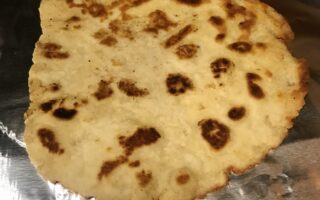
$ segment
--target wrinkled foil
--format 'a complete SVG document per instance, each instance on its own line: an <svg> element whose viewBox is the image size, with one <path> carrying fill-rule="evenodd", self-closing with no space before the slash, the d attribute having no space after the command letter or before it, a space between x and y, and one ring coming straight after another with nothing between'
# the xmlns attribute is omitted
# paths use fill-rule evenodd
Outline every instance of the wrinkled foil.
<svg viewBox="0 0 320 200"><path fill-rule="evenodd" d="M262 163L240 176L230 175L230 183L221 190L208 194L205 200L319 200L320 198L320 67L320 0L263 0L284 15L291 25L297 38L290 44L289 48L296 57L305 59L309 65L311 77L309 84L309 93L306 99L306 104L296 121L287 138L279 148L269 153ZM86 200L77 194L71 193L60 185L44 181L38 176L27 155L23 141L23 114L28 106L28 92L27 83L28 71L30 67L34 45L41 33L38 9L40 0L2 0L0 8L0 200Z"/></svg>

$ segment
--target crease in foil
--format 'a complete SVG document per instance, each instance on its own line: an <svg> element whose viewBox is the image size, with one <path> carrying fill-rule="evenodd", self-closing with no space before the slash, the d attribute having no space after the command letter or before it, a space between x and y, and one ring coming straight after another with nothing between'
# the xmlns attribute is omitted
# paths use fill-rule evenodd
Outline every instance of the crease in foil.
<svg viewBox="0 0 320 200"><path fill-rule="evenodd" d="M0 131L4 134L8 136L9 138L15 142L20 146L24 148L26 148L26 147L25 143L21 141L17 138L17 134L11 130L9 129L8 128L8 127L4 125L2 121L0 121Z"/></svg>

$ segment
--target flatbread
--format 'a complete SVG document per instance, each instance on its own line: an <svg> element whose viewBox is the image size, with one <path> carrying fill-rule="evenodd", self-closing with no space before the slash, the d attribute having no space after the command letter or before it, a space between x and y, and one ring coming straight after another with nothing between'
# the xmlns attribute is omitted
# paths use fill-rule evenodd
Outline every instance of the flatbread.
<svg viewBox="0 0 320 200"><path fill-rule="evenodd" d="M174 200L194 199L223 186L227 183L229 172L240 173L256 164L271 150L282 142L303 104L306 91L307 70L304 62L293 57L285 46L294 36L285 20L270 7L256 0L113 0L42 0L40 9L42 34L35 48L32 67L29 74L30 106L25 116L25 140L30 159L42 177L53 182L59 182L67 188L86 197L94 197L99 200L141 200L145 199Z"/></svg>

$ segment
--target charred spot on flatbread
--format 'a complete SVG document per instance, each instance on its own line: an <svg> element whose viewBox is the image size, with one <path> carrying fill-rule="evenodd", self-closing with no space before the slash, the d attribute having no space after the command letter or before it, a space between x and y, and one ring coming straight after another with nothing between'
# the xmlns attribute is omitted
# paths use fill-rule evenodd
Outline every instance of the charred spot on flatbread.
<svg viewBox="0 0 320 200"><path fill-rule="evenodd" d="M220 33L216 35L215 40L218 42L220 42L224 40L226 36L226 34L224 33Z"/></svg>
<svg viewBox="0 0 320 200"><path fill-rule="evenodd" d="M143 170L139 172L136 175L137 178L140 186L143 187L147 186L150 182L152 179L152 173L148 171Z"/></svg>
<svg viewBox="0 0 320 200"><path fill-rule="evenodd" d="M179 185L183 185L188 183L190 179L190 176L187 174L182 174L176 177L176 181Z"/></svg>
<svg viewBox="0 0 320 200"><path fill-rule="evenodd" d="M213 149L218 150L222 149L227 143L229 141L230 133L230 129L225 125L221 123L214 119L206 119L201 121L197 124L201 127L201 134L204 139L208 142Z"/></svg>
<svg viewBox="0 0 320 200"><path fill-rule="evenodd" d="M256 82L261 80L262 78L258 74L252 73L247 73L246 76L249 93L251 94L251 96L257 99L261 99L265 97L265 94L263 90Z"/></svg>
<svg viewBox="0 0 320 200"><path fill-rule="evenodd" d="M140 165L140 161L138 160L134 160L136 161L129 162L128 165L133 168L139 167Z"/></svg>
<svg viewBox="0 0 320 200"><path fill-rule="evenodd" d="M175 45L185 38L188 34L192 32L193 28L192 25L188 25L186 26L180 30L179 31L179 32L173 35L167 39L165 43L165 47L168 48Z"/></svg>
<svg viewBox="0 0 320 200"><path fill-rule="evenodd" d="M252 45L250 43L241 41L240 42L236 42L229 45L228 46L229 49L240 53L247 53L251 51L252 49Z"/></svg>
<svg viewBox="0 0 320 200"><path fill-rule="evenodd" d="M58 83L53 83L49 85L50 89L52 92L56 92L60 90L62 86Z"/></svg>
<svg viewBox="0 0 320 200"><path fill-rule="evenodd" d="M49 112L51 109L52 111L53 105L58 101L54 100L50 100L50 101L43 103L40 105L41 110L45 112Z"/></svg>
<svg viewBox="0 0 320 200"><path fill-rule="evenodd" d="M244 117L246 113L246 111L245 107L241 106L242 107L233 107L233 108L229 110L228 115L229 118L235 121L242 119Z"/></svg>
<svg viewBox="0 0 320 200"><path fill-rule="evenodd" d="M187 59L191 58L195 56L199 48L200 47L194 44L184 44L186 45L182 45L177 48L176 52L177 56L181 59Z"/></svg>
<svg viewBox="0 0 320 200"><path fill-rule="evenodd" d="M98 101L105 99L109 97L113 94L113 90L110 86L110 83L112 82L106 82L108 81L101 80L98 85L98 89L97 90L94 94L94 95Z"/></svg>
<svg viewBox="0 0 320 200"><path fill-rule="evenodd" d="M176 0L177 2L191 6L198 6L202 4L205 0Z"/></svg>
<svg viewBox="0 0 320 200"><path fill-rule="evenodd" d="M108 36L106 37L100 41L100 45L101 44L111 47L111 46L115 46L118 42L116 38L112 36Z"/></svg>
<svg viewBox="0 0 320 200"><path fill-rule="evenodd" d="M225 25L224 24L225 22L223 18L219 16L211 16L209 19L209 21L212 25L220 27L219 26Z"/></svg>
<svg viewBox="0 0 320 200"><path fill-rule="evenodd" d="M65 21L68 23L73 23L81 21L81 18L77 16L73 16L69 18Z"/></svg>
<svg viewBox="0 0 320 200"><path fill-rule="evenodd" d="M108 177L110 173L111 173L117 168L126 162L127 162L127 158L123 156L119 156L117 159L108 161L105 161L102 165L98 174L98 179L100 180L104 177Z"/></svg>
<svg viewBox="0 0 320 200"><path fill-rule="evenodd" d="M78 112L76 111L78 110L73 109L69 109L62 107L60 108L58 108L53 111L53 116L59 119L65 120L69 120L73 119Z"/></svg>
<svg viewBox="0 0 320 200"><path fill-rule="evenodd" d="M40 46L41 46L43 50L42 52L43 56L49 59L65 59L69 58L70 54L69 53L65 51L61 51L62 47L61 45L55 43L49 42L48 43L42 44L40 42Z"/></svg>
<svg viewBox="0 0 320 200"><path fill-rule="evenodd" d="M118 86L119 90L126 94L127 96L134 97L140 97L145 96L149 94L148 90L145 88L139 88L136 86L136 82L133 81L128 79L121 79L118 84Z"/></svg>
<svg viewBox="0 0 320 200"><path fill-rule="evenodd" d="M257 48L262 49L263 49L263 50L267 48L267 44L262 42L259 42L255 44Z"/></svg>
<svg viewBox="0 0 320 200"><path fill-rule="evenodd" d="M91 16L95 17L99 17L106 16L107 14L106 10L104 6L104 5L97 3L93 3L87 7L88 11L89 12Z"/></svg>
<svg viewBox="0 0 320 200"><path fill-rule="evenodd" d="M239 23L239 28L242 30L249 31L253 28L256 23L256 15L250 12L248 19L246 19L243 21Z"/></svg>
<svg viewBox="0 0 320 200"><path fill-rule="evenodd" d="M142 4L147 2L151 0L130 0L131 4L134 6L138 6L142 5Z"/></svg>
<svg viewBox="0 0 320 200"><path fill-rule="evenodd" d="M222 73L227 73L230 69L234 67L234 63L227 58L219 58L212 62L210 66L211 68L211 70L214 76L214 78L220 78Z"/></svg>
<svg viewBox="0 0 320 200"><path fill-rule="evenodd" d="M48 149L49 152L55 154L59 154L59 155L64 153L64 149L60 148L60 144L56 141L55 135L53 131L47 128L42 128L38 130L37 134L39 138L41 143L44 147Z"/></svg>
<svg viewBox="0 0 320 200"><path fill-rule="evenodd" d="M163 30L168 31L169 28L177 26L177 23L172 22L172 20L170 20L164 11L160 10L155 10L148 15L149 17L149 21L150 21L148 25L145 29L146 32L158 33L160 31L158 30Z"/></svg>
<svg viewBox="0 0 320 200"><path fill-rule="evenodd" d="M167 90L169 93L175 96L181 95L189 90L192 90L194 87L192 82L191 79L186 76L179 73L174 73L176 74L169 74L166 80Z"/></svg>
<svg viewBox="0 0 320 200"><path fill-rule="evenodd" d="M227 14L229 18L233 18L237 15L245 15L246 13L246 8L235 3L230 1L231 0L227 0L225 3L225 7Z"/></svg>
<svg viewBox="0 0 320 200"><path fill-rule="evenodd" d="M125 150L126 155L131 155L134 150L143 146L151 145L152 144L157 142L161 137L161 136L157 130L155 128L151 127L145 127L141 128L138 128L134 133L134 134L128 137L123 137L125 136L119 137L119 142L120 144Z"/></svg>

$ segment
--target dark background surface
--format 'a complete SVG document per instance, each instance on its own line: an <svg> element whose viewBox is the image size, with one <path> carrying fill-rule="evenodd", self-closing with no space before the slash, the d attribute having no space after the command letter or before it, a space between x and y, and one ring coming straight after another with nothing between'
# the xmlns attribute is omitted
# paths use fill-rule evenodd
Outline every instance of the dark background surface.
<svg viewBox="0 0 320 200"><path fill-rule="evenodd" d="M19 133L23 131L21 125L23 121L23 115L28 105L28 88L27 84L28 72L32 62L32 54L35 43L38 39L41 33L40 23L38 9L41 0L1 0L0 13L0 121L2 121L15 131Z"/></svg>
<svg viewBox="0 0 320 200"><path fill-rule="evenodd" d="M27 85L28 71L32 63L32 53L36 42L41 33L38 9L40 0L1 0L0 13L0 130L0 199L19 199L23 200L54 199L54 195L50 191L47 184L38 177L29 162L25 149L8 137L22 139L23 125L23 114L26 110L28 106L28 89ZM310 92L306 100L306 104L284 144L295 143L320 137L320 65L320 2L316 0L264 0L285 16L291 25L297 37L289 47L295 56L306 59L309 65L312 79L310 82ZM6 133L7 132L3 125L14 131L16 135ZM313 152L316 156L319 152ZM1 130L5 133L1 135ZM7 192L7 196L2 196Z"/></svg>

